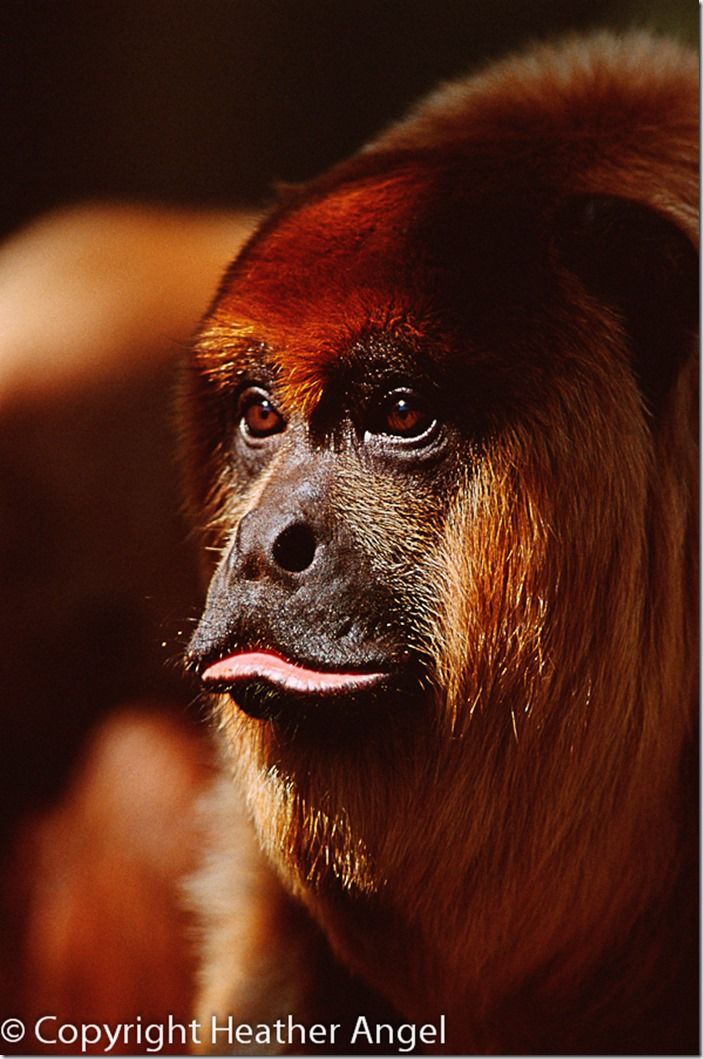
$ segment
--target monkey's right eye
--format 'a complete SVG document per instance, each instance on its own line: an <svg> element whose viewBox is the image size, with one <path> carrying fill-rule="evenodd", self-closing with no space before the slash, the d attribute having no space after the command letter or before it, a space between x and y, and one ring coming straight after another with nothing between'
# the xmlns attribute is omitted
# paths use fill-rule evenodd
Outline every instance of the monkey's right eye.
<svg viewBox="0 0 703 1059"><path fill-rule="evenodd" d="M285 420L275 407L266 391L255 387L249 387L240 396L238 407L239 428L242 435L248 442L257 441L282 432L286 425Z"/></svg>
<svg viewBox="0 0 703 1059"><path fill-rule="evenodd" d="M377 437L396 447L415 448L426 447L436 440L441 431L439 423L422 398L411 389L398 389L384 395L368 418L366 434L368 438Z"/></svg>

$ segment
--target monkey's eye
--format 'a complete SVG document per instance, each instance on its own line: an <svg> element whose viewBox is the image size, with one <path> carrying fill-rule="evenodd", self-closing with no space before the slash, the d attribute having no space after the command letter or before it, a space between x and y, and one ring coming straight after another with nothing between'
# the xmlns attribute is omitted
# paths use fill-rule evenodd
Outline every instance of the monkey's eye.
<svg viewBox="0 0 703 1059"><path fill-rule="evenodd" d="M416 442L430 439L435 433L437 422L420 397L411 391L399 390L388 395L380 404L371 418L367 432L371 434L384 435L395 440Z"/></svg>
<svg viewBox="0 0 703 1059"><path fill-rule="evenodd" d="M249 387L240 396L238 410L240 430L245 439L249 441L266 438L281 432L285 429L285 421L274 405L266 392L256 387Z"/></svg>

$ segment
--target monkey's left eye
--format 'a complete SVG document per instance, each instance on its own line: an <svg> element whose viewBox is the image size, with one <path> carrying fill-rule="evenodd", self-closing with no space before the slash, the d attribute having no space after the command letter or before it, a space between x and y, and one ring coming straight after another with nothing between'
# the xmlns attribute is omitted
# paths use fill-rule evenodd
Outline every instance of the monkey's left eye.
<svg viewBox="0 0 703 1059"><path fill-rule="evenodd" d="M431 439L437 428L437 421L419 396L411 391L401 390L389 394L379 406L369 422L367 432L371 434L384 435L393 439L416 442Z"/></svg>

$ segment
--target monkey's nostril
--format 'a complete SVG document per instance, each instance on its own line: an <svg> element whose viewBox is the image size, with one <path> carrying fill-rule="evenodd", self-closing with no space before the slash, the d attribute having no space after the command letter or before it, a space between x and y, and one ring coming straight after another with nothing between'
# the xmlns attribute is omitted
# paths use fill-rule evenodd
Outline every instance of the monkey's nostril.
<svg viewBox="0 0 703 1059"><path fill-rule="evenodd" d="M312 529L305 523L294 523L282 531L275 541L272 550L273 558L278 566L290 572L302 572L311 565L316 551L316 541Z"/></svg>

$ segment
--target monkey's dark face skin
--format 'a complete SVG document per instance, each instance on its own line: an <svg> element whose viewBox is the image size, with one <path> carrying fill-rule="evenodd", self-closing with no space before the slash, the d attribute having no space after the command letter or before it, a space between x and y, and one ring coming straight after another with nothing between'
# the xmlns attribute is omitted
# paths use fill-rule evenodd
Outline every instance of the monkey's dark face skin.
<svg viewBox="0 0 703 1059"><path fill-rule="evenodd" d="M434 386L413 367L412 357L371 339L352 348L332 373L310 415L291 406L274 360L265 350L252 351L219 404L225 455L223 472L234 495L243 499L244 512L228 526L222 557L211 580L204 613L189 647L189 661L208 690L229 692L239 707L251 716L296 726L312 717L316 725L355 723L379 710L421 699L429 681L422 641L409 601L423 592L417 577L431 545L433 519L442 511L450 480L456 474L454 432ZM390 539L386 528L378 545L373 526L392 520L399 528Z"/></svg>

